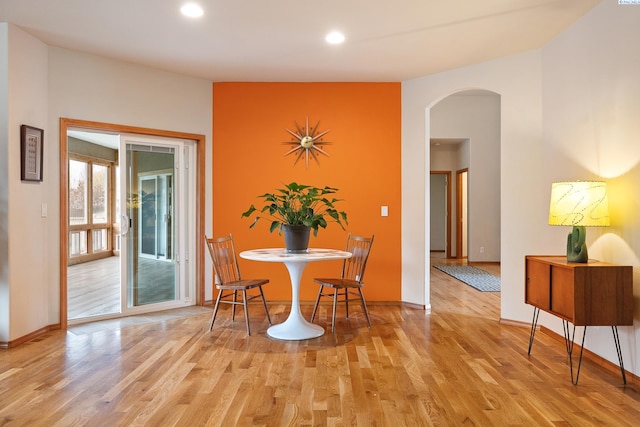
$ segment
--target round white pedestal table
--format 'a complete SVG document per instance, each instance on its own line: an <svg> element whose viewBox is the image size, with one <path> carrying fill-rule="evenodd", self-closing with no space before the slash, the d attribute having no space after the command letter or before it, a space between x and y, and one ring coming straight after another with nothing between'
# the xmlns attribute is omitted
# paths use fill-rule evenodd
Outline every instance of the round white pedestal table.
<svg viewBox="0 0 640 427"><path fill-rule="evenodd" d="M285 322L269 327L266 333L273 338L283 340L301 340L320 337L325 332L323 327L308 322L301 314L299 296L300 281L304 270L308 262L345 259L353 255L349 252L330 249L310 248L307 252L297 253L290 253L281 248L268 248L244 251L239 254L241 258L255 261L268 262L280 262L284 263L289 273L292 290L292 303L290 313Z"/></svg>

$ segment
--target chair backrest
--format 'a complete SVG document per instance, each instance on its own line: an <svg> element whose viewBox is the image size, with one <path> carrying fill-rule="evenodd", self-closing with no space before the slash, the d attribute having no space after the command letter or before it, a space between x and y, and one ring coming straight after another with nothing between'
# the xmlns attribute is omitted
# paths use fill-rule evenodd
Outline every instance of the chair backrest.
<svg viewBox="0 0 640 427"><path fill-rule="evenodd" d="M368 238L349 234L347 240L346 251L352 253L352 257L345 259L344 264L343 262L342 278L356 281L362 283L368 258L374 238L373 234L370 238Z"/></svg>
<svg viewBox="0 0 640 427"><path fill-rule="evenodd" d="M228 236L213 238L204 237L211 256L216 275L220 284L225 284L234 281L241 280L241 278L236 256L232 235L230 233Z"/></svg>

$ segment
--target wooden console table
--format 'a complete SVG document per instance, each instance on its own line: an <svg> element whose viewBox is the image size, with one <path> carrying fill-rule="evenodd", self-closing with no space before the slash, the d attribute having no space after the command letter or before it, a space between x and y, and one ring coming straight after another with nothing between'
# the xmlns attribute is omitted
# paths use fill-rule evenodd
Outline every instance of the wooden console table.
<svg viewBox="0 0 640 427"><path fill-rule="evenodd" d="M525 303L532 305L534 309L528 353L530 355L540 309L561 318L563 322L564 335L568 353L572 383L577 386L587 326L611 326L624 385L626 380L617 326L633 325L633 279L631 266L623 266L591 260L587 263L579 263L567 262L565 256L525 256ZM573 373L572 355L576 326L584 326L581 348L575 379ZM573 323L573 332L570 331L569 323Z"/></svg>

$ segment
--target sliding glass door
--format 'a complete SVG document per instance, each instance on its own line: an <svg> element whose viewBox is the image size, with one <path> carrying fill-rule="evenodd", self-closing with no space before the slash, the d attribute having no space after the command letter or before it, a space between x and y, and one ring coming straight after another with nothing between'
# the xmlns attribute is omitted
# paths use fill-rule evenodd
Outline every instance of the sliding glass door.
<svg viewBox="0 0 640 427"><path fill-rule="evenodd" d="M192 263L189 255L196 252L196 181L195 170L188 167L196 164L196 146L195 141L138 135L123 135L94 132L82 129L69 129L68 134L68 158L69 178L67 184L68 203L67 306L67 320L77 322L100 319L186 306L195 304L195 257Z"/></svg>

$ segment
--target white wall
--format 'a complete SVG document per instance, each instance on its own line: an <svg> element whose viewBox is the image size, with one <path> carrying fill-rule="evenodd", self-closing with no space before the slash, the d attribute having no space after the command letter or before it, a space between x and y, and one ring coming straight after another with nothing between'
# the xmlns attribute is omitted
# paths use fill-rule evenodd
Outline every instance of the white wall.
<svg viewBox="0 0 640 427"><path fill-rule="evenodd" d="M529 310L522 301L523 259L528 250L525 242L541 238L540 234L521 226L534 218L535 213L523 208L521 193L525 177L537 175L542 155L541 140L541 51L533 51L481 64L404 82L402 86L402 200L402 244L403 260L402 301L430 306L428 249L424 243L429 241L428 231L425 227L425 205L428 195L424 179L430 162L428 146L430 129L430 108L449 95L468 89L484 89L500 94L500 134L501 218L500 243L503 291L502 317L529 321ZM538 192L532 191L526 204L541 205L548 203L546 191Z"/></svg>
<svg viewBox="0 0 640 427"><path fill-rule="evenodd" d="M45 244L52 231L47 218L41 218L41 203L46 199L49 188L48 183L52 173L45 164L43 170L44 182L22 182L20 175L20 126L24 124L44 129L47 123L47 46L15 26L3 24L7 35L7 55L6 73L8 77L7 104L7 113L1 115L7 118L6 178L7 186L6 201L7 205L8 249L7 257L3 254L0 262L5 270L2 286L3 310L7 310L8 316L3 319L0 341L7 341L13 337L30 333L48 325L47 305L49 276L47 267L49 263L47 248ZM50 155L48 140L49 136L45 129L43 147L45 156Z"/></svg>
<svg viewBox="0 0 640 427"><path fill-rule="evenodd" d="M637 375L640 371L640 328L638 324L640 317L640 238L640 166L640 45L640 5L621 6L614 1L605 1L581 20L546 46L542 51L543 77L543 139L545 154L540 186L549 191L552 182L560 180L604 179L608 184L612 227L587 229L587 241L590 258L634 267L634 310L635 326L618 327L626 367ZM617 357L610 328L589 328L586 338L586 347L617 364ZM550 229L555 251L561 254L570 228L543 226ZM558 320L546 317L543 321L558 332L562 331Z"/></svg>
<svg viewBox="0 0 640 427"><path fill-rule="evenodd" d="M426 186L419 179L429 162L427 147L430 127L428 109L447 95L469 88L483 88L501 95L501 226L502 318L525 322L531 322L532 308L523 303L524 255L529 254L564 254L567 230L547 225L550 184L557 179L588 179L602 175L611 185L612 227L606 230L590 229L588 233L589 256L601 260L634 266L634 288L635 318L639 317L638 254L640 250L640 217L638 213L640 197L638 193L640 149L637 139L640 134L640 82L637 71L640 67L640 53L636 41L640 39L640 6L620 6L615 1L606 1L597 6L571 27L542 49L414 80L403 83L403 255L410 251L410 261L403 264L403 301L429 304L428 270L423 263L429 253L420 252L429 235L421 239L417 232L424 232L424 199L420 194ZM619 327L626 368L637 375L640 371L640 349L637 343L639 327ZM588 349L617 364L610 328L591 328L585 345ZM561 334L561 321L553 316L541 315L539 322Z"/></svg>
<svg viewBox="0 0 640 427"><path fill-rule="evenodd" d="M9 141L8 116L9 78L8 74L9 54L9 24L0 23L0 341L5 341L9 334L9 217L9 169Z"/></svg>
<svg viewBox="0 0 640 427"><path fill-rule="evenodd" d="M61 117L200 134L205 134L207 143L206 151L205 226L211 227L211 175L212 86L210 81L182 76L157 70L45 45L13 25L9 25L9 158L16 159L9 162L10 187L9 242L9 263L10 315L9 330L0 330L0 341L10 341L60 321L59 244L59 121ZM44 159L44 182L40 184L20 183L19 156L19 126L22 122L45 129ZM40 218L41 204L48 204L48 218ZM205 268L205 284L210 282L210 263ZM7 286L0 282L0 305ZM4 266L4 260L0 258L0 265Z"/></svg>

